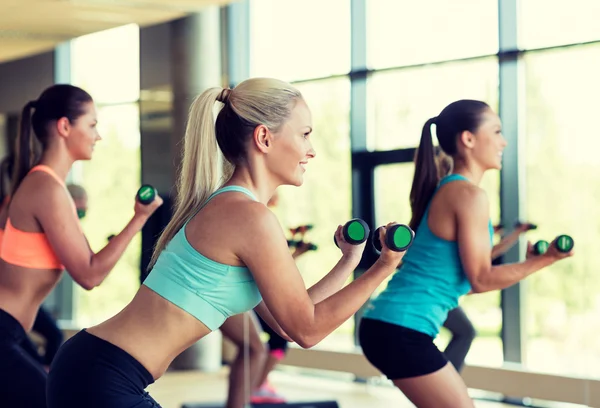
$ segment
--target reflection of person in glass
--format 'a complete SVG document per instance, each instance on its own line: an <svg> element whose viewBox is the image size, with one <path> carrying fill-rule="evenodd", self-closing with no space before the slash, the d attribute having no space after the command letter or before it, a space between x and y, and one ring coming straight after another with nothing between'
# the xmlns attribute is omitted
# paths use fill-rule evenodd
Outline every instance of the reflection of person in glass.
<svg viewBox="0 0 600 408"><path fill-rule="evenodd" d="M43 91L37 100L28 102L22 110L20 128L16 144L10 200L0 213L0 225L4 226L0 256L3 260L0 264L0 362L0 406L46 407L46 371L28 354L22 350L21 343L32 328L40 306L58 282L65 268L78 284L89 290L99 285L111 271L131 241L162 201L157 201L147 206L135 205L135 215L122 232L97 254L92 251L82 231L73 201L65 185L66 178L75 160L91 160L95 143L101 139L97 131L96 108L90 95L78 87L67 85L55 85ZM35 157L31 128L42 148L41 157Z"/></svg>
<svg viewBox="0 0 600 408"><path fill-rule="evenodd" d="M302 185L307 164L315 155L310 138L312 131L311 113L300 92L286 82L265 78L253 78L242 82L233 89L209 88L192 102L185 135L183 157L177 188L178 195L173 216L158 240L150 266L151 270L133 299L121 312L107 321L78 333L62 346L49 373L48 396L49 408L68 408L92 405L98 408L155 407L156 403L143 389L161 376L180 353L211 332L220 328L226 319L253 309L282 337L307 349L318 343L354 314L382 282L394 272L403 255L384 248L375 264L360 277L342 288L360 260L366 244L351 245L344 238L340 224L335 233L342 254L337 264L319 282L307 289L291 254L279 221L266 204L280 185ZM216 121L213 114L217 102L219 110ZM379 238L386 240L384 228Z"/></svg>
<svg viewBox="0 0 600 408"><path fill-rule="evenodd" d="M506 288L547 266L573 254L560 252L554 247L543 255L530 257L525 262L492 266L493 228L489 214L489 203L485 192L479 185L484 173L489 170L501 168L503 151L507 141L502 137L500 120L486 103L470 100L461 100L450 104L436 117L428 120L424 125L415 165L415 173L410 196L412 215L410 225L416 233L414 242L402 261L402 265L382 293L368 304L359 328L360 343L367 359L385 375L418 407L473 407L463 380L441 351L435 346L434 341L449 312L457 306L460 297L470 292L479 293ZM453 159L453 172L439 180L431 131L431 125L436 125L436 134L442 150Z"/></svg>

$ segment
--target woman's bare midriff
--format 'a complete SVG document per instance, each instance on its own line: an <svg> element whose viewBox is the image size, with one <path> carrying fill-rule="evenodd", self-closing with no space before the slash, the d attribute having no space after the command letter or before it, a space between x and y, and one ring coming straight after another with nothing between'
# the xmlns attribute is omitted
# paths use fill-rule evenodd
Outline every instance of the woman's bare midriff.
<svg viewBox="0 0 600 408"><path fill-rule="evenodd" d="M210 329L193 316L163 298L147 287L142 285L131 303L120 313L100 325L87 329L87 332L100 338L120 348L132 356L148 370L155 380L161 377L175 358L201 338L210 333Z"/></svg>
<svg viewBox="0 0 600 408"><path fill-rule="evenodd" d="M27 333L32 329L38 311L40 306L44 300L56 285L60 279L62 272L61 270L51 270L31 269L13 265L0 261L0 308L8 313L18 321Z"/></svg>

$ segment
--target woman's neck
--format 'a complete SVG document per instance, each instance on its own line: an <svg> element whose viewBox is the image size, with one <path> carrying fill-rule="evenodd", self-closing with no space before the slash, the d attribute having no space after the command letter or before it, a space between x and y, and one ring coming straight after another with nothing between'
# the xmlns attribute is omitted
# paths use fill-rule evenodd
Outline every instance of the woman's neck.
<svg viewBox="0 0 600 408"><path fill-rule="evenodd" d="M485 171L478 166L474 165L468 165L464 163L459 161L455 161L454 165L453 174L458 174L463 176L470 180L474 185L479 185L482 179L483 175Z"/></svg>
<svg viewBox="0 0 600 408"><path fill-rule="evenodd" d="M253 192L256 196L258 200L266 205L274 193L277 187L275 184L268 181L263 181L266 177L259 175L257 171L251 171L248 167L242 166L237 166L232 176L225 184L225 186L234 185L244 187ZM261 183L257 181L261 179Z"/></svg>
<svg viewBox="0 0 600 408"><path fill-rule="evenodd" d="M41 165L45 165L51 168L62 180L66 180L68 174L74 162L74 161L67 153L52 149L48 149L42 153L39 163Z"/></svg>

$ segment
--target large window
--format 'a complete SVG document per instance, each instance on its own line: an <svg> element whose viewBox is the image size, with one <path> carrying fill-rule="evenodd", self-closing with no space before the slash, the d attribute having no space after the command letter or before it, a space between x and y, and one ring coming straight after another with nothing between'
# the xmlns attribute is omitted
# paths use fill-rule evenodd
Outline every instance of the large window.
<svg viewBox="0 0 600 408"><path fill-rule="evenodd" d="M93 160L83 163L83 185L89 196L89 213L82 221L83 228L93 250L98 251L105 246L109 235L119 233L133 216L134 197L140 183L141 173L139 154L140 137L138 104L132 104L101 108L98 113L99 119L98 129L104 140L96 144ZM139 274L141 237L138 233L130 244L122 257L102 284L89 292L76 286L76 306L75 321L84 327L104 320L119 312L133 297L139 286Z"/></svg>
<svg viewBox="0 0 600 408"><path fill-rule="evenodd" d="M250 62L251 76L267 76L289 81L308 78L323 77L338 74L346 74L350 69L350 0L305 0L301 1L291 0L251 0L250 23L251 47Z"/></svg>
<svg viewBox="0 0 600 408"><path fill-rule="evenodd" d="M85 89L94 98L98 111L98 129L102 139L96 145L92 160L75 163L72 174L72 181L83 185L89 195L89 213L82 221L83 229L93 250L97 252L105 246L109 235L119 233L133 216L134 198L141 179L139 112L139 27L130 25L78 38L72 41L72 83ZM132 298L139 286L139 275L141 236L137 234L104 282L92 291L86 291L76 285L74 289L74 321L79 326L88 326L104 320L119 312Z"/></svg>
<svg viewBox="0 0 600 408"><path fill-rule="evenodd" d="M316 129L314 139L317 151L302 189L282 188L281 221L286 227L309 222L316 226L308 235L320 248L297 261L308 285L317 280L339 257L331 236L335 227L351 215L375 208L375 228L390 221L408 222L410 218L409 195L414 169L413 162L389 164L389 157L407 157L389 150L415 149L419 144L424 123L452 102L461 99L485 100L501 116L505 128L520 134L506 135L518 152L522 168L516 169L515 160L505 160L507 181L517 172L525 175L522 185L507 183L500 192L500 172L490 170L480 183L489 196L491 223L500 223L500 197L520 196L519 217L540 226L526 235L530 241L551 240L560 233L572 234L576 241L575 256L528 277L518 287L522 310L513 314L514 288L509 288L506 304L501 305L501 290L466 296L459 301L479 333L467 357L468 365L501 366L504 362L503 348L522 351L524 367L532 371L600 378L600 348L595 340L600 327L600 278L592 247L600 238L598 200L600 189L598 150L600 139L596 136L594 122L599 107L594 95L600 95L600 29L596 18L600 13L600 2L593 0L575 0L569 3L534 0L425 0L417 3L404 0L344 0L296 5L292 0L251 0L251 76L273 76L292 81L308 81L299 85L312 100ZM352 345L350 321L321 345L325 346ZM367 164L356 163L351 172L348 124L351 123L355 157L366 157ZM351 182L360 180L374 168L374 194ZM450 336L444 328L435 342L443 349ZM328 132L323 139L321 129L343 128L343 132ZM350 56L356 68L367 67L367 72L351 71ZM363 204L351 211L352 196ZM506 329L506 344L502 345L502 326ZM504 208L504 218L517 207ZM301 30L303 23L319 29ZM520 324L524 333L511 331ZM358 152L357 146L366 146L367 152ZM328 171L317 171L317 166L327 166Z"/></svg>
<svg viewBox="0 0 600 408"><path fill-rule="evenodd" d="M275 210L284 229L291 239L289 228L310 224L314 227L305 235L305 241L312 242L318 246L317 251L311 251L297 258L297 264L307 286L314 284L333 268L342 254L333 241L333 235L338 225L342 225L351 218L351 180L349 123L350 91L348 78L343 78L302 84L297 86L303 94L312 112L314 132L310 137L317 156L309 162L302 187L283 186L279 188L280 203ZM354 321L350 319L316 347L321 348L342 349L351 350L354 346L353 339Z"/></svg>
<svg viewBox="0 0 600 408"><path fill-rule="evenodd" d="M80 37L71 42L73 66L72 75L72 83L83 88L90 93L97 103L108 104L138 101L140 92L139 45L139 27L135 25L128 25Z"/></svg>
<svg viewBox="0 0 600 408"><path fill-rule="evenodd" d="M600 143L595 124L598 113L597 96L600 92L600 44L568 49L527 54L524 60L526 68L526 135L526 202L527 218L540 226L529 235L531 242L542 238L549 241L559 234L570 234L575 240L575 257L556 263L530 277L525 281L526 305L525 311L526 321L525 363L531 370L561 374L600 377L600 343L596 340L600 329L600 263L595 246L600 240L600 211L598 204L600 193L600 161L598 157Z"/></svg>
<svg viewBox="0 0 600 408"><path fill-rule="evenodd" d="M399 0L367 0L367 20L368 28L367 43L369 66L376 69L483 55L495 54L498 50L498 8L496 0L425 0L421 1Z"/></svg>
<svg viewBox="0 0 600 408"><path fill-rule="evenodd" d="M574 43L600 40L600 26L597 21L600 14L600 3L596 0L550 1L542 0L520 0L520 44L521 48L533 48L546 47Z"/></svg>
<svg viewBox="0 0 600 408"><path fill-rule="evenodd" d="M500 291L492 291L484 293L465 296L461 299L460 304L476 329L477 335L466 358L466 364L482 366L501 366L503 362L503 350L501 334L502 324L502 312L500 304ZM500 223L500 180L498 171L491 170L485 173L480 186L486 191L490 205L490 217L494 226ZM445 328L441 337L449 338ZM500 237L495 237L497 243Z"/></svg>
<svg viewBox="0 0 600 408"><path fill-rule="evenodd" d="M486 102L497 110L498 90L498 67L496 58L485 58L466 62L455 62L419 68L411 68L374 74L370 80L369 109L373 124L369 136L369 147L375 150L385 150L418 146L420 139L423 125L430 118L437 115L448 104L459 99L478 99Z"/></svg>

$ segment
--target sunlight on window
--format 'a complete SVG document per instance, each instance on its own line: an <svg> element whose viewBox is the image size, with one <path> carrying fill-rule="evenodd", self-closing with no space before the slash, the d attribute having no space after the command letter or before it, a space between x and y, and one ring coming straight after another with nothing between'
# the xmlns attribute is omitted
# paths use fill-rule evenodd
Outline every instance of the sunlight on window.
<svg viewBox="0 0 600 408"><path fill-rule="evenodd" d="M572 0L567 2L539 0L520 0L520 10L521 15L519 31L521 48L532 48L553 46L566 44L600 40L600 25L598 21L600 14L600 2L596 0Z"/></svg>
<svg viewBox="0 0 600 408"><path fill-rule="evenodd" d="M289 81L347 73L350 69L350 0L305 0L301 1L291 0L251 0L250 11L251 76L267 76Z"/></svg>
<svg viewBox="0 0 600 408"><path fill-rule="evenodd" d="M96 146L93 159L82 163L83 186L88 191L89 201L89 213L82 221L83 228L93 250L98 251L105 246L109 235L119 233L132 218L136 192L139 187L141 176L141 169L139 145L140 139L138 104L105 107L100 109L98 129L103 138ZM76 285L76 322L81 325L94 324L111 317L122 309L132 298L139 286L139 272L141 237L138 233L104 282L89 293Z"/></svg>
<svg viewBox="0 0 600 408"><path fill-rule="evenodd" d="M496 110L498 97L498 67L496 57L464 62L455 62L432 66L377 73L369 79L369 111L371 123L369 137L369 148L375 150L385 150L418 146L420 139L423 125L430 118L437 115L448 104L459 99L477 99L485 101Z"/></svg>
<svg viewBox="0 0 600 408"><path fill-rule="evenodd" d="M82 221L83 228L93 250L98 252L106 245L108 236L120 232L133 215L134 197L141 180L139 108L137 101L140 93L139 27L135 25L129 25L77 38L72 41L71 65L73 84L84 88L95 100L98 111L98 130L102 139L96 144L93 160L75 163L70 179L85 186L89 197L89 213ZM95 324L116 314L130 301L139 286L139 273L141 238L138 233L104 282L98 287L88 292L75 285L74 313L76 324L85 326Z"/></svg>
<svg viewBox="0 0 600 408"><path fill-rule="evenodd" d="M600 268L596 245L600 240L598 200L600 196L600 162L598 158L599 138L592 124L598 115L597 96L600 92L600 44L560 50L530 53L525 56L526 84L526 149L526 185L525 198L527 219L538 224L539 228L528 235L532 242L540 239L551 240L559 234L569 234L575 239L575 257L559 262L534 274L525 281L526 304L524 310L526 322L525 363L529 369L542 372L600 378L600 347L597 338L600 328L600 280L598 272Z"/></svg>
<svg viewBox="0 0 600 408"><path fill-rule="evenodd" d="M80 37L72 41L72 83L83 88L91 94L96 103L103 104L129 102L133 102L139 99L140 76L139 71L139 27L134 24L124 26Z"/></svg>
<svg viewBox="0 0 600 408"><path fill-rule="evenodd" d="M498 12L497 0L423 0L419 1L401 0L368 0L367 4L368 32L367 38L369 67L381 68L476 56L495 54L498 50Z"/></svg>

